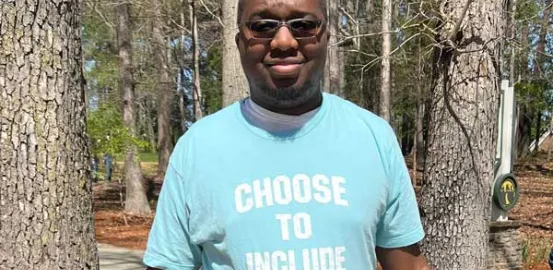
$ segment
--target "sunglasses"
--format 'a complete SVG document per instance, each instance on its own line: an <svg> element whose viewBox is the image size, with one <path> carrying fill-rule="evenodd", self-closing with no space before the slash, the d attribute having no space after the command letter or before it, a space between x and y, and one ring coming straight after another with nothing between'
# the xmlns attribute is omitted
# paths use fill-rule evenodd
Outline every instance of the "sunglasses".
<svg viewBox="0 0 553 270"><path fill-rule="evenodd" d="M280 27L284 26L288 27L294 38L299 39L303 39L312 38L318 35L324 20L307 19L303 19L294 19L286 21L282 21L269 19L263 19L246 22L244 23L251 37L251 38L269 40L274 38Z"/></svg>

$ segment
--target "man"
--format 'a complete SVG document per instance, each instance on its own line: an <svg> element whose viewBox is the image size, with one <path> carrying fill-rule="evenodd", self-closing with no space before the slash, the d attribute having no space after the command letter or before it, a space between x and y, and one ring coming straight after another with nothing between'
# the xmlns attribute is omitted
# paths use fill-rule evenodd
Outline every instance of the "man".
<svg viewBox="0 0 553 270"><path fill-rule="evenodd" d="M144 259L145 264L156 269L240 269L246 270L269 269L375 269L377 257L384 269L425 269L427 265L416 244L424 237L413 189L394 132L385 121L345 100L321 92L321 80L324 68L329 35L325 15L324 0L242 0L239 6L237 44L250 87L250 98L240 101L194 124L178 143L171 158L157 206L157 211Z"/></svg>
<svg viewBox="0 0 553 270"><path fill-rule="evenodd" d="M109 154L105 154L103 158L104 160L106 174L105 178L107 182L111 182L112 170L113 160L111 155Z"/></svg>

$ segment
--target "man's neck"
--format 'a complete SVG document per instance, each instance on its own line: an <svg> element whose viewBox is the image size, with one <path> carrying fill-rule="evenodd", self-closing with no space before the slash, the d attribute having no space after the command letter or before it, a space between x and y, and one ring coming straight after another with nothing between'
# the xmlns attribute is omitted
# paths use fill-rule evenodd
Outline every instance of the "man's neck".
<svg viewBox="0 0 553 270"><path fill-rule="evenodd" d="M257 96L252 94L250 98L251 98L254 103L267 110L276 113L286 115L296 116L301 115L314 110L320 107L322 103L323 95L322 97L322 92L319 91L311 97L305 102L297 106L289 107L284 107L278 106L264 102L262 98L258 98Z"/></svg>
<svg viewBox="0 0 553 270"><path fill-rule="evenodd" d="M271 111L257 104L250 98L248 98L242 103L241 107L244 117L253 125L269 132L288 132L302 128L307 123L316 115L319 110L319 106L314 109L299 115L283 114Z"/></svg>

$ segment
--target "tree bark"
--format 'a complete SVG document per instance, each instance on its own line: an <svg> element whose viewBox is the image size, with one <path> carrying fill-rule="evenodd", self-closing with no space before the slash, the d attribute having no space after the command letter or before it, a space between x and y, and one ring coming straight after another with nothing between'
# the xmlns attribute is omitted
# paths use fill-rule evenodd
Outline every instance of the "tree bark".
<svg viewBox="0 0 553 270"><path fill-rule="evenodd" d="M550 161L551 159L551 150L553 150L553 142L551 140L551 132L553 132L553 117L551 117L551 119L549 123L549 136L547 136L547 138L549 141L549 145L547 149L547 161Z"/></svg>
<svg viewBox="0 0 553 270"><path fill-rule="evenodd" d="M541 112L540 110L536 110L535 120L536 124L535 141L534 153L538 153L539 149L539 142L541 135Z"/></svg>
<svg viewBox="0 0 553 270"><path fill-rule="evenodd" d="M190 19L192 27L193 39L193 47L192 49L193 53L194 79L193 84L194 118L196 122L203 117L202 106L202 94L200 82L200 52L198 30L197 21L196 0L189 0L190 10Z"/></svg>
<svg viewBox="0 0 553 270"><path fill-rule="evenodd" d="M419 43L417 47L417 80L416 84L417 88L417 108L416 117L414 142L413 147L414 151L413 158L413 184L416 185L417 183L417 174L419 169L423 168L424 164L424 131L423 133L424 125L424 107L427 102L424 94L423 87L424 78L423 76L424 64L422 50L422 37L418 38Z"/></svg>
<svg viewBox="0 0 553 270"><path fill-rule="evenodd" d="M544 69L546 65L544 62L545 45L547 41L546 37L548 32L548 28L550 24L551 6L553 0L546 0L544 4L545 4L545 8L543 12L543 16L540 28L539 37L537 47L537 55L535 58L535 63L533 67L533 72L535 77L537 78L539 74L545 74Z"/></svg>
<svg viewBox="0 0 553 270"><path fill-rule="evenodd" d="M327 8L328 24L330 36L328 49L327 52L327 58L325 70L324 83L324 91L335 94L340 95L342 90L341 81L341 74L342 76L341 68L340 51L338 45L336 45L338 41L339 29L339 24L340 18L338 10L338 1L326 1Z"/></svg>
<svg viewBox="0 0 553 270"><path fill-rule="evenodd" d="M153 107L149 104L153 102L150 100L145 100L145 101L142 106L143 113L144 129L147 135L150 146L151 144L150 150L153 154L157 152L156 141L153 122L151 115L151 107Z"/></svg>
<svg viewBox="0 0 553 270"><path fill-rule="evenodd" d="M158 95L157 122L157 140L158 162L157 175L163 176L167 168L170 156L173 149L173 141L171 125L171 119L172 103L174 95L171 79L169 73L169 60L166 55L168 44L163 31L166 24L163 18L163 2L159 0L152 1L152 10L155 14L152 23L152 33L154 53L157 69L157 80L155 93Z"/></svg>
<svg viewBox="0 0 553 270"><path fill-rule="evenodd" d="M96 247L92 200L92 191L89 147L86 132L86 110L84 80L82 69L81 30L81 2L77 0L60 2L29 0L25 1L5 1L0 4L0 215L0 269L98 269L98 256Z"/></svg>
<svg viewBox="0 0 553 270"><path fill-rule="evenodd" d="M515 42L516 36L516 11L517 5L516 0L511 0L509 1L510 5L509 28L509 35L511 40L510 43L510 47L511 51L509 67L509 84L510 86L514 86L515 80L515 72L516 54L516 46Z"/></svg>
<svg viewBox="0 0 553 270"><path fill-rule="evenodd" d="M222 8L224 29L223 30L223 42L224 46L223 51L223 68L222 72L223 98L223 107L227 106L249 95L249 88L247 80L242 68L239 53L235 41L235 37L238 32L236 16L238 0L223 0Z"/></svg>
<svg viewBox="0 0 553 270"><path fill-rule="evenodd" d="M530 140L531 142L530 134L532 122L531 117L531 110L526 103L522 102L517 104L518 110L517 122L518 120L516 136L517 140L516 154L516 158L523 158L527 156L529 152ZM526 23L521 26L521 52L518 57L520 57L518 74L521 76L522 80L527 81L529 72L528 65L529 55L529 25Z"/></svg>
<svg viewBox="0 0 553 270"><path fill-rule="evenodd" d="M132 53L130 21L130 4L126 2L116 3L115 9L117 38L119 62L119 85L122 96L123 116L124 123L131 135L135 137L135 129L134 80L132 70ZM126 191L126 195L124 211L129 214L135 214L139 215L151 213L142 180L142 174L138 158L137 147L130 141L127 146L127 150L124 167Z"/></svg>
<svg viewBox="0 0 553 270"><path fill-rule="evenodd" d="M447 21L438 29L437 42L444 47L435 49L435 67L432 85L432 106L430 110L430 120L427 154L424 175L425 180L422 189L422 208L423 222L427 236L423 243L423 250L434 269L487 269L488 231L488 222L490 215L490 205L491 187L494 174L493 163L495 153L497 114L500 86L500 72L497 68L500 57L500 40L503 35L502 0L489 1L450 1L443 11L456 21Z"/></svg>
<svg viewBox="0 0 553 270"><path fill-rule="evenodd" d="M528 23L524 23L522 26L521 31L521 40L520 40L522 52L523 52L520 60L519 67L520 68L519 73L525 81L529 72L528 65L529 55L530 57L529 48L530 43L529 36L529 28Z"/></svg>
<svg viewBox="0 0 553 270"><path fill-rule="evenodd" d="M180 117L179 126L181 132L180 137L184 134L186 122L188 121L187 117L186 104L186 93L184 83L184 75L183 75L185 67L184 59L183 59L187 52L185 44L186 42L186 33L184 27L186 23L185 18L185 0L180 0L180 24L181 22L180 52L179 53L183 56L178 58L179 70L179 86L180 88L178 97L179 99L179 113Z"/></svg>
<svg viewBox="0 0 553 270"><path fill-rule="evenodd" d="M543 12L543 16L540 29L538 42L537 47L537 52L536 61L533 67L533 71L534 79L538 79L538 81L541 81L545 75L546 64L544 60L545 46L547 42L546 36L547 36L551 12L551 8L552 0L548 0L544 2L545 8ZM536 116L535 117L536 126L535 141L535 147L533 152L536 153L539 151L539 140L541 136L541 112L539 109L535 109ZM546 91L543 88L542 91Z"/></svg>
<svg viewBox="0 0 553 270"><path fill-rule="evenodd" d="M381 53L382 57L381 64L381 77L380 100L379 115L384 119L390 123L391 118L390 105L390 96L391 94L390 89L391 83L390 79L391 75L390 59L391 45L391 36L390 29L391 25L392 5L392 0L383 0L382 5L382 51Z"/></svg>
<svg viewBox="0 0 553 270"><path fill-rule="evenodd" d="M529 153L529 149L531 141L531 133L532 121L531 116L532 112L527 109L527 105L521 104L518 119L519 122L517 130L517 158L522 158L527 157Z"/></svg>

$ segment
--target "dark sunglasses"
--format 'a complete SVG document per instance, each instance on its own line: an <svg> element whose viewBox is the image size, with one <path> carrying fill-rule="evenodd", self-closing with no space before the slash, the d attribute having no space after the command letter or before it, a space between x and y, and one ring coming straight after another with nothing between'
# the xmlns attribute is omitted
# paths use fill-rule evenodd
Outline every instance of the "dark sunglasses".
<svg viewBox="0 0 553 270"><path fill-rule="evenodd" d="M251 37L255 39L273 39L280 27L284 26L288 27L294 38L299 39L313 38L318 35L321 28L324 22L323 20L309 19L303 19L294 19L286 21L282 21L270 19L263 19L246 22L244 23Z"/></svg>

